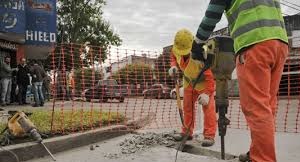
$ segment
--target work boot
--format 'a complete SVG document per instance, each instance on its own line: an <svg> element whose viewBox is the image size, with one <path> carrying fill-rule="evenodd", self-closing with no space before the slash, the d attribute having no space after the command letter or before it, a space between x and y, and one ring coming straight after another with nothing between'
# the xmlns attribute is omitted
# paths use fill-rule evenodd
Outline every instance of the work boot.
<svg viewBox="0 0 300 162"><path fill-rule="evenodd" d="M213 145L214 145L215 142L214 139L206 138L205 137L203 141L202 139L201 146L204 147L209 147Z"/></svg>
<svg viewBox="0 0 300 162"><path fill-rule="evenodd" d="M249 150L247 153L241 154L239 156L239 161L242 162L251 162L250 157L250 155Z"/></svg>
<svg viewBox="0 0 300 162"><path fill-rule="evenodd" d="M177 134L173 135L174 140L177 141L182 141L184 139L185 135L186 134L181 133L179 134ZM194 138L192 136L188 136L187 140L191 140Z"/></svg>

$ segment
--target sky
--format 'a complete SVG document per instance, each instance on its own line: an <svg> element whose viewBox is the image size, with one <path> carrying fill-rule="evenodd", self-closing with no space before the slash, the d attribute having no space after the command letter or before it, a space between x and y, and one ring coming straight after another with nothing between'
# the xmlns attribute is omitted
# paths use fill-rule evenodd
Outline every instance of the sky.
<svg viewBox="0 0 300 162"><path fill-rule="evenodd" d="M119 34L122 40L123 40L121 48L141 50L161 51L163 47L167 46L172 44L176 31L182 28L187 28L193 33L195 33L204 15L207 6L210 0L107 0L107 4L104 8L104 18L110 22L114 31ZM282 0L281 2L291 6L291 7L283 6L282 4L282 9L285 14L294 14L300 12L300 0ZM216 30L227 26L227 21L224 15L222 19L218 24ZM296 6L289 3L288 2L296 4ZM290 8L292 7L293 7L297 9Z"/></svg>

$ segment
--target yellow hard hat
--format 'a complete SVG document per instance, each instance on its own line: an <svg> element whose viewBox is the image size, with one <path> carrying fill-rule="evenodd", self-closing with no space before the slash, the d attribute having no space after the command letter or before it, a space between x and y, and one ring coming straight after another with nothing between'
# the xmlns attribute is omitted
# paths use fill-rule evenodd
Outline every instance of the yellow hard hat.
<svg viewBox="0 0 300 162"><path fill-rule="evenodd" d="M194 39L193 35L189 30L185 29L182 29L177 32L174 40L174 44L172 49L174 53L174 54L179 55L185 55L189 54L192 48L192 44Z"/></svg>

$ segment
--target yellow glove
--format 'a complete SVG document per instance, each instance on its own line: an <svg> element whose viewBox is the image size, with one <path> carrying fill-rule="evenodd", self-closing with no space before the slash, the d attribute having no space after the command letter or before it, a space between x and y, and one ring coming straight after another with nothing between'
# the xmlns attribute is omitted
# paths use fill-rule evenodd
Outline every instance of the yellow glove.
<svg viewBox="0 0 300 162"><path fill-rule="evenodd" d="M204 106L208 105L209 101L209 96L207 94L203 93L199 95L198 100L199 104L203 105Z"/></svg>

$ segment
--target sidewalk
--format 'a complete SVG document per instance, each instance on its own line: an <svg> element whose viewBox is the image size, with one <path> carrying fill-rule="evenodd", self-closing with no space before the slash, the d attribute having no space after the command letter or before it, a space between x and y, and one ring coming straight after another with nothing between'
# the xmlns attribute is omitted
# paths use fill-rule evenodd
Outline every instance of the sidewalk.
<svg viewBox="0 0 300 162"><path fill-rule="evenodd" d="M121 154L120 143L123 141L133 136L132 134L127 135L115 138L102 142L93 145L93 150L90 149L91 145L78 148L64 152L59 153L55 155L58 162L96 162L100 161L113 162L171 162L175 161L176 150L174 148L170 148L163 146L158 146L150 147L144 150L135 153L129 154ZM276 133L277 154L278 162L298 162L300 158L300 134L282 133ZM237 155L248 150L250 142L249 134L248 130L244 130L228 129L226 140L226 153ZM223 161L212 157L203 156L186 153L183 152L179 152L177 162L197 162L201 161L206 162L221 162ZM220 140L217 136L215 145L208 149L215 151L220 151ZM40 159L31 160L28 162L50 162L52 158L48 157ZM149 131L143 130L140 132L167 132L171 129L165 129L163 130L151 130ZM194 141L193 142L189 142L199 148L200 144ZM228 162L239 162L235 159L233 160L228 160Z"/></svg>
<svg viewBox="0 0 300 162"><path fill-rule="evenodd" d="M280 133L276 133L276 145L277 161L280 162L296 162L300 161L300 134L292 133L284 133L278 132ZM235 155L239 155L240 153L244 153L248 151L250 144L250 134L249 130L228 129L227 132L225 139L225 149L226 153L232 154ZM209 149L220 152L220 138L218 135L216 138L216 143L213 147L209 148Z"/></svg>
<svg viewBox="0 0 300 162"><path fill-rule="evenodd" d="M125 138L129 138L134 135L126 135L119 137L115 138L102 142L93 145L95 150L90 149L91 146L86 146L64 152L59 153L55 155L57 162L113 162L174 162L175 160L176 150L172 148L168 148L163 146L156 146L148 148L148 149L131 154L121 154L120 144ZM200 162L198 161L207 162L222 162L214 158L196 155L185 153L179 152L177 162ZM30 162L50 162L52 161L50 157L46 157L44 158L27 161Z"/></svg>

